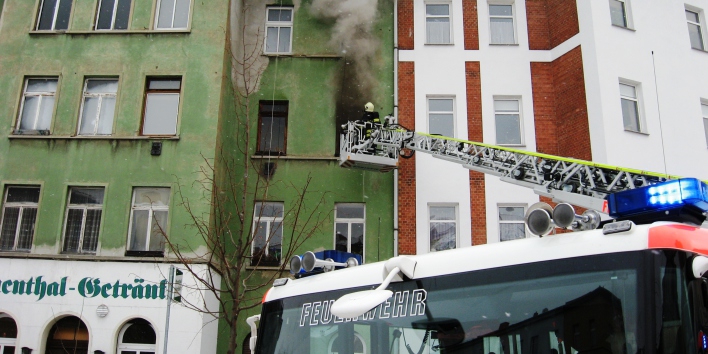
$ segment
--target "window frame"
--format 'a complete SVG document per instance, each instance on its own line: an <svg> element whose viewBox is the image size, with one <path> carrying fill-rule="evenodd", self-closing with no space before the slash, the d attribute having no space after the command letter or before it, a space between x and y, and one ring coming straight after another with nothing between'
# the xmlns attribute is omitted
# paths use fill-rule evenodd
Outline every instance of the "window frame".
<svg viewBox="0 0 708 354"><path fill-rule="evenodd" d="M153 324L149 321L145 320L141 318L134 318L124 323L118 334L116 352L119 354L124 351L135 352L136 354L149 353L153 353L157 352L157 332ZM148 323L152 329L155 335L156 339L156 343L151 344L131 343L124 343L123 341L125 333L131 326L136 324L134 320L142 320Z"/></svg>
<svg viewBox="0 0 708 354"><path fill-rule="evenodd" d="M494 111L495 143L496 145L505 146L510 146L521 147L525 146L525 135L523 109L523 104L522 97L518 96L493 96L492 107ZM498 124L497 115L518 115L519 129L518 128L519 138L519 143L505 143L499 142L498 135ZM516 101L518 106L517 111L497 111L496 104L497 101Z"/></svg>
<svg viewBox="0 0 708 354"><path fill-rule="evenodd" d="M33 245L33 241L39 214L39 210L38 205L40 204L42 195L41 186L37 185L5 185L4 191L3 200L0 217L0 246L2 238L1 230L5 227L5 212L7 207L15 208L19 208L13 239L13 244L11 249L0 249L0 252L31 252ZM25 209L32 209L32 208L36 209L33 223L32 224L32 232L29 238L30 248L18 248L19 238L19 234L21 230L22 221L24 220L23 216ZM30 188L38 190L38 195L37 202L10 202L8 206L7 198L11 188Z"/></svg>
<svg viewBox="0 0 708 354"><path fill-rule="evenodd" d="M46 0L40 0L39 5L37 11L36 22L34 28L35 31L49 32L54 31L65 31L69 30L73 13L75 0L56 0L54 11L52 18L51 28L47 29L40 29L41 20L42 14ZM63 2L70 2L70 8L68 17L66 20L67 24L67 28L63 28L57 29L56 26L59 9L62 3Z"/></svg>
<svg viewBox="0 0 708 354"><path fill-rule="evenodd" d="M460 230L459 203L429 203L427 209L428 215L427 219L428 223L428 252L437 252L451 249L455 249L460 247ZM453 223L455 228L455 244L453 248L448 248L441 250L433 250L432 247L433 246L432 239L432 223ZM439 207L448 208L454 208L455 219L444 219L432 220L431 208L441 208Z"/></svg>
<svg viewBox="0 0 708 354"><path fill-rule="evenodd" d="M521 203L501 203L497 205L497 219L499 242L504 242L516 240L516 239L512 239L504 240L502 237L502 224L521 224L524 229L524 238L528 238L529 233L527 232L526 227L525 219L523 215L525 215L527 211L528 205ZM523 214L520 220L502 220L500 212L502 208L509 208L507 207L516 208L523 208ZM523 238L518 238L519 239Z"/></svg>
<svg viewBox="0 0 708 354"><path fill-rule="evenodd" d="M515 4L513 1L488 1L487 6L487 10L489 26L489 45L498 45L502 46L507 45L518 45L517 25ZM512 29L513 39L512 43L500 43L494 42L494 32L492 26L492 18L510 18L512 22ZM491 6L511 6L511 16L491 15Z"/></svg>
<svg viewBox="0 0 708 354"><path fill-rule="evenodd" d="M611 4L609 8L610 10L610 23L614 26L619 28L623 28L633 30L634 28L634 24L632 16L632 5L631 0L609 0L609 5L613 2L621 3L623 12L624 25L614 23L612 16L612 9Z"/></svg>
<svg viewBox="0 0 708 354"><path fill-rule="evenodd" d="M263 49L263 53L267 55L288 55L293 53L293 49L292 44L293 44L294 16L294 7L288 6L266 6L265 23L265 28ZM291 13L291 21L268 21L269 10L289 10ZM278 40L276 44L276 51L269 51L267 46L268 42L268 28L278 28ZM290 28L289 42L288 46L289 50L281 52L279 51L280 43L280 33L282 28Z"/></svg>
<svg viewBox="0 0 708 354"><path fill-rule="evenodd" d="M155 12L153 30L160 31L190 30L192 13L193 11L193 0L186 0L189 4L187 18L187 22L186 26L182 27L174 27L175 15L177 6L173 7L173 12L171 18L171 27L159 27L160 10L163 1L174 1L175 6L179 0L157 0L155 4Z"/></svg>
<svg viewBox="0 0 708 354"><path fill-rule="evenodd" d="M362 224L362 249L361 253L362 261L364 260L366 240L366 203L335 203L334 218L334 226L333 249L337 250L337 224L346 224L348 233L347 238L347 248L346 252L353 253L352 248L352 224ZM338 217L337 208L338 206L361 207L362 209L363 218L352 218Z"/></svg>
<svg viewBox="0 0 708 354"><path fill-rule="evenodd" d="M9 347L16 349L17 347L17 335L14 337L0 337L0 353L4 353ZM7 318L14 322L15 330L19 332L19 328L17 328L17 321L15 321L13 317L5 313L0 313L0 319Z"/></svg>
<svg viewBox="0 0 708 354"><path fill-rule="evenodd" d="M284 239L283 221L285 214L285 206L283 202L275 201L256 201L254 204L252 225L251 248L251 260L250 265L262 267L265 266L280 266L283 261L282 254ZM264 261L256 257L255 250L256 243L255 239L258 228L258 223L263 223L263 222L267 223L266 237L265 244L263 248L263 255L265 259L269 254L269 247L272 237L273 224L280 223L281 241L280 250L281 256L276 265L266 260ZM266 209L266 205L280 206L282 214L281 216L264 216L262 211Z"/></svg>
<svg viewBox="0 0 708 354"><path fill-rule="evenodd" d="M456 96L426 96L426 117L427 131L431 134L436 134L431 131L431 114L450 114L452 122L452 133L449 137L453 138L457 137L456 106ZM431 100L450 100L452 104L452 111L435 111L431 110Z"/></svg>
<svg viewBox="0 0 708 354"><path fill-rule="evenodd" d="M698 33L700 36L700 48L694 47L691 40L690 31L689 32L689 43L692 49L702 51L706 51L706 34L707 36L705 23L706 24L704 11L699 8L687 5L684 6L685 13L690 12L696 15L698 22L694 22L686 19L687 27L694 26L698 27Z"/></svg>
<svg viewBox="0 0 708 354"><path fill-rule="evenodd" d="M165 137L169 137L178 136L180 116L181 116L183 98L182 100L183 81L184 81L182 76L160 76L158 77L147 77L146 80L143 101L143 107L140 131L140 136ZM177 111L174 120L174 133L146 134L145 129L149 105L148 104L148 99L151 94L154 95L177 95ZM176 81L178 80L180 84L180 89L150 89L150 83L154 81Z"/></svg>
<svg viewBox="0 0 708 354"><path fill-rule="evenodd" d="M103 78L85 78L84 82L81 105L80 108L78 122L76 130L76 135L85 136L108 136L113 135L115 120L115 114L117 110L117 98L120 85L120 81L118 77L113 78L111 77L107 77ZM111 118L111 132L107 134L101 134L97 132L99 124L94 123L94 129L92 134L81 134L81 128L83 121L84 112L86 100L91 97L98 98L99 100L96 113L95 122L99 122L102 111L102 105L104 98L113 98L115 102ZM97 93L88 93L87 89L89 81L115 81L116 85L116 92L114 93L105 92Z"/></svg>
<svg viewBox="0 0 708 354"><path fill-rule="evenodd" d="M101 9L105 0L98 0L97 3L94 27L94 31L125 31L130 30L130 21L132 18L133 10L135 1L131 0L126 0L130 2L130 8L128 12L127 25L126 29L116 29L115 26L117 11L119 2L124 0L115 0L111 17L111 21L110 28L98 28L99 24L99 17L101 13Z"/></svg>
<svg viewBox="0 0 708 354"><path fill-rule="evenodd" d="M427 45L450 45L454 44L453 33L453 25L452 6L451 2L447 1L431 1L429 2L425 2L424 6L425 22L425 32L426 30L425 43ZM429 41L429 34L428 19L430 18L448 18L448 28L447 28L449 40L448 42L433 42ZM427 8L428 5L446 5L448 8L448 15L445 16L441 15L428 15Z"/></svg>
<svg viewBox="0 0 708 354"><path fill-rule="evenodd" d="M133 187L132 192L130 214L126 247L126 256L139 256L160 257L164 257L165 251L166 250L154 251L149 250L152 233L152 224L154 220L154 215L155 211L164 211L168 214L164 217L167 221L163 228L166 233L169 227L170 208L170 204L173 200L172 195L172 188L159 186L149 187L140 186L142 187ZM135 220L135 211L144 211L148 210L148 223L145 232L146 237L145 242L146 250L139 250L129 249L132 242L131 234ZM151 189L156 189L169 190L168 199L164 206L159 205L157 206L151 202L150 205L143 204L136 206L135 201L138 190L149 190Z"/></svg>
<svg viewBox="0 0 708 354"><path fill-rule="evenodd" d="M99 248L100 236L103 224L103 207L105 200L105 187L99 186L73 186L69 188L64 219L64 226L62 232L63 237L62 248L62 253L67 254L96 254ZM74 252L67 250L67 227L69 224L69 214L70 210L82 210L81 223L81 227L77 250ZM86 220L88 214L88 210L100 210L100 215L98 223L98 228L95 241L96 249L87 251L83 249L85 237ZM100 189L103 193L101 204L71 204L71 197L74 190L79 190L82 189Z"/></svg>
<svg viewBox="0 0 708 354"><path fill-rule="evenodd" d="M701 112L703 123L706 142L707 148L708 146L708 99L701 99Z"/></svg>
<svg viewBox="0 0 708 354"><path fill-rule="evenodd" d="M619 85L623 85L628 86L634 88L635 96L637 96L633 98L628 96L623 95L620 89L619 93L620 101L620 110L621 116L623 120L623 127L624 131L644 134L648 134L648 133L644 119L644 114L642 96L641 84L638 82L622 79L619 80ZM634 102L634 106L636 110L637 117L636 122L638 129L636 130L630 129L626 127L625 120L624 111L622 108L622 100L630 101Z"/></svg>
<svg viewBox="0 0 708 354"><path fill-rule="evenodd" d="M288 135L289 105L289 100L259 100L258 119L257 141L256 150L256 154L266 156L287 156ZM263 106L268 104L272 105L283 104L285 108L284 112L271 111L271 115L273 119L278 118L284 118L283 137L283 145L282 150L271 150L262 149L261 139L263 136L263 113L264 111ZM271 131L272 129L272 123L271 125Z"/></svg>
<svg viewBox="0 0 708 354"><path fill-rule="evenodd" d="M35 77L25 77L17 117L13 134L27 134L50 135L54 119L57 102L60 80L59 76L39 76ZM28 97L39 97L39 102L37 105L37 111L35 112L34 123L34 129L25 130L21 129L23 118L24 108ZM48 129L36 129L42 106L42 102L46 97L51 97L54 101L51 108L51 117L50 117ZM28 93L27 91L30 80L56 80L56 87L53 92L49 91L35 92Z"/></svg>

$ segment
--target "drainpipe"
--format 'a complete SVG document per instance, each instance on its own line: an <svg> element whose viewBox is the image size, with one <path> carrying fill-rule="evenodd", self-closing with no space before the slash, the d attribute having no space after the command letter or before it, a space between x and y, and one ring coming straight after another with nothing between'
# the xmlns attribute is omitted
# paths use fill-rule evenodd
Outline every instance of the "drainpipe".
<svg viewBox="0 0 708 354"><path fill-rule="evenodd" d="M397 10L398 0L394 0L394 9L393 13L394 19L393 28L394 62L394 117L398 118L398 45L397 38L398 34L397 25ZM393 219L394 223L393 228L393 238L394 246L393 244L394 257L398 256L399 221L398 186L398 180L399 174L398 169L394 169L394 198L393 202L395 215Z"/></svg>

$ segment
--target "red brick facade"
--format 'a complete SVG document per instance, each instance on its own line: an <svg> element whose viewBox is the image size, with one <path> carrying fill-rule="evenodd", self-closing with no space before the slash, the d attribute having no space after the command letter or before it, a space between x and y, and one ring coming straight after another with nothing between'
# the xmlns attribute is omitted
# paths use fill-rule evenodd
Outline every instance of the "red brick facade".
<svg viewBox="0 0 708 354"><path fill-rule="evenodd" d="M398 1L397 16L398 44L398 48L402 50L410 50L414 49L414 0L395 0Z"/></svg>
<svg viewBox="0 0 708 354"><path fill-rule="evenodd" d="M479 50L478 16L477 7L477 0L463 0L463 16L464 38L464 50Z"/></svg>
<svg viewBox="0 0 708 354"><path fill-rule="evenodd" d="M467 113L468 139L472 141L483 142L483 137L482 106L481 99L481 74L479 62L465 62ZM470 195L470 200L472 235L472 245L487 244L486 213L485 178L483 173L474 171L469 171Z"/></svg>
<svg viewBox="0 0 708 354"><path fill-rule="evenodd" d="M399 159L398 192L398 212L399 228L398 253L404 255L411 255L416 254L416 184L415 157L408 159ZM398 118L399 124L411 130L415 130L415 68L413 62L398 62Z"/></svg>
<svg viewBox="0 0 708 354"><path fill-rule="evenodd" d="M536 141L537 151L550 154L587 160L592 160L582 57L581 47L579 46L550 63L531 63L531 73L534 108Z"/></svg>
<svg viewBox="0 0 708 354"><path fill-rule="evenodd" d="M534 50L548 50L554 48L575 35L579 33L579 28L577 10L577 5L575 1L561 0L526 0L526 11L529 42L529 49Z"/></svg>

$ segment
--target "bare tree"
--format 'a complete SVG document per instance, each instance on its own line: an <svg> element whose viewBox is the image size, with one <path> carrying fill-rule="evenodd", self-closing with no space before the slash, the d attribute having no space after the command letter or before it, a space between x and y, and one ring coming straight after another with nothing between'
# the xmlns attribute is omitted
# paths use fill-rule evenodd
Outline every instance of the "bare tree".
<svg viewBox="0 0 708 354"><path fill-rule="evenodd" d="M219 302L219 309L208 309L204 296L197 302L183 296L183 304L195 310L208 313L228 326L228 353L233 354L238 345L237 334L238 322L245 323L241 313L260 305L260 297L273 280L283 276L287 261L302 244L329 223L332 211L325 207L328 192L313 190L311 176L298 183L273 179L268 175L258 174L259 166L249 157L256 151L251 134L258 117L253 114L253 95L258 92L261 78L268 61L262 54L262 28L249 27L245 19L251 16L249 4L242 0L234 0L237 18L232 18L232 33L239 38L233 39L229 50L232 64L230 81L233 94L235 122L235 135L229 138L229 144L218 145L214 157L203 157L203 163L195 180L188 183L177 180L177 195L190 218L188 225L206 246L206 250L191 248L163 232L170 253L197 281L195 292L212 294ZM268 200L272 189L281 194L288 191L297 196L280 210L274 210L270 204L258 202ZM282 221L263 228L274 212L282 216ZM201 191L200 200L192 200L185 195L194 195L195 188ZM202 213L204 203L208 204L210 212ZM195 264L209 264L206 271ZM191 193L182 193L188 187Z"/></svg>

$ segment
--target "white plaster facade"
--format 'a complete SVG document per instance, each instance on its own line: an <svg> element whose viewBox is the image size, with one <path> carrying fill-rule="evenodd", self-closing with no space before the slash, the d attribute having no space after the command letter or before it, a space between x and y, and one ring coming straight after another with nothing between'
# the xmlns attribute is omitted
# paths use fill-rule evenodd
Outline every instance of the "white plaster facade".
<svg viewBox="0 0 708 354"><path fill-rule="evenodd" d="M167 286L171 264L164 263L103 262L87 261L68 261L37 259L0 258L0 314L11 317L17 325L18 333L15 345L17 354L24 347L32 349L32 353L44 353L48 335L53 324L58 320L67 316L79 317L89 329L89 353L99 350L105 353L116 353L119 333L128 321L138 318L146 320L152 325L156 335L155 353L216 353L217 323L211 315L187 308L183 303L188 302L218 310L218 303L211 292L196 290L196 280L180 265L173 266L183 269L182 294L184 302L171 304L166 352L164 345L168 303ZM107 306L108 314L104 317L98 316L97 309L101 304ZM205 272L205 266L195 265L196 272ZM152 295L147 298L146 285L152 286ZM100 289L93 287L98 279ZM135 287L139 285L144 285L140 292ZM47 285L37 287L38 283Z"/></svg>
<svg viewBox="0 0 708 354"><path fill-rule="evenodd" d="M608 1L577 0L579 33L550 50L529 50L525 0L477 0L479 50L465 50L461 0L414 0L414 50L399 50L399 62L415 62L415 122L417 131L427 132L427 98L437 96L454 97L455 138L467 139L467 110L465 76L465 61L480 61L484 143L495 144L494 96L520 97L523 145L514 147L535 151L536 145L530 62L551 62L581 45L593 161L596 162L670 174L708 179L708 150L700 103L708 97L708 52L691 48L685 13L686 7L700 13L704 43L707 37L705 12L708 8L708 0L667 1L657 0L625 0L631 28L612 26ZM430 252L428 205L439 203L458 206L458 248L471 245L470 194L468 171L458 165L418 153L416 160L416 250L418 254ZM491 176L486 176L486 215L487 243L499 242L498 206L508 204L528 206L538 201L538 196L527 189L507 184ZM513 5L516 45L490 45L489 3ZM621 79L639 84L641 120L647 125L644 133L624 131L619 89ZM451 4L451 44L426 44L426 4Z"/></svg>

